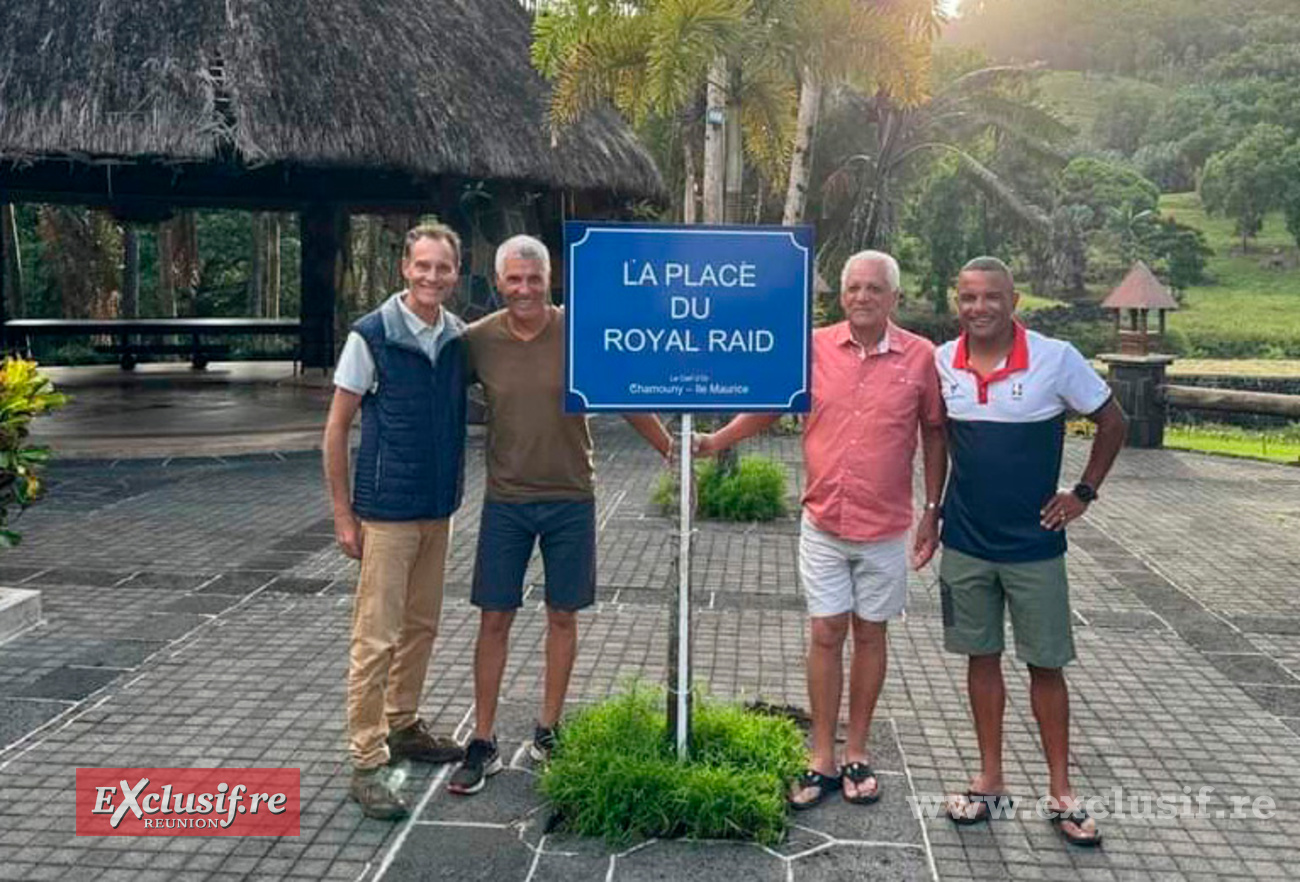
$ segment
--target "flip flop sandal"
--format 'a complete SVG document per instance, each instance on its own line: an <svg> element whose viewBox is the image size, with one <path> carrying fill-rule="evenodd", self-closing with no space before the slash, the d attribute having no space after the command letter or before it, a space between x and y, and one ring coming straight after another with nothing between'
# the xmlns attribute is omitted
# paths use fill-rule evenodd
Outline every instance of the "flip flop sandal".
<svg viewBox="0 0 1300 882"><path fill-rule="evenodd" d="M880 799L881 793L880 782L869 763L855 761L844 766L841 771L842 776L860 787L869 779L876 778L877 784L875 791L868 795L849 796L847 788L843 790L845 802L860 805L867 805L875 803Z"/></svg>
<svg viewBox="0 0 1300 882"><path fill-rule="evenodd" d="M799 790L811 788L816 788L817 792L815 797L807 801L799 802L787 795L787 801L791 808L797 811L807 810L814 807L824 801L831 793L840 790L842 782L839 775L828 776L809 768L797 780Z"/></svg>
<svg viewBox="0 0 1300 882"><path fill-rule="evenodd" d="M1083 807L1077 807L1070 811L1056 811L1050 815L1051 822L1066 841L1074 845L1084 847L1094 847L1100 845L1102 837L1099 830L1090 835L1086 834L1078 835L1068 833L1062 825L1064 821L1073 823L1081 829L1083 823L1091 817Z"/></svg>
<svg viewBox="0 0 1300 882"><path fill-rule="evenodd" d="M968 790L963 794L954 795L964 799L967 805L974 805L978 806L973 816L969 815L964 812L954 812L950 803L947 808L948 817L954 823L960 826L967 826L989 821L992 817L992 807L1010 798L1003 794L994 794L977 792L972 790ZM949 797L950 801L955 797Z"/></svg>

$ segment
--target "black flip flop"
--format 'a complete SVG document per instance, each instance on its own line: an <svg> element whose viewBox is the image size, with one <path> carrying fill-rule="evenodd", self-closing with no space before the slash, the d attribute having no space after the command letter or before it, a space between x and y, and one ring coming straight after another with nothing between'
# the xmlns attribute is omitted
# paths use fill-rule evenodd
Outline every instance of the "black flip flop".
<svg viewBox="0 0 1300 882"><path fill-rule="evenodd" d="M797 779L798 789L817 788L817 794L814 798L806 802L797 802L787 795L787 802L792 809L799 811L810 809L820 804L832 793L841 789L842 783L840 775L828 776L809 768Z"/></svg>
<svg viewBox="0 0 1300 882"><path fill-rule="evenodd" d="M845 801L859 805L867 805L875 803L880 799L881 793L880 782L870 764L865 762L855 761L844 766L841 770L842 777L860 786L868 779L876 778L877 784L875 792L869 795L849 796L846 788L843 792Z"/></svg>
<svg viewBox="0 0 1300 882"><path fill-rule="evenodd" d="M949 806L947 810L948 817L954 823L960 826L967 826L989 821L992 817L992 806L1000 805L1002 800L1010 800L1005 794L993 794L968 790L962 795L968 804L979 805L973 817L962 814L954 814Z"/></svg>
<svg viewBox="0 0 1300 882"><path fill-rule="evenodd" d="M1062 822L1071 822L1081 828L1083 823L1091 817L1084 808L1077 806L1069 811L1056 811L1049 814L1049 819L1064 839L1071 844L1082 847L1096 847L1101 843L1102 837L1099 830L1092 835L1075 836L1069 833L1062 826Z"/></svg>

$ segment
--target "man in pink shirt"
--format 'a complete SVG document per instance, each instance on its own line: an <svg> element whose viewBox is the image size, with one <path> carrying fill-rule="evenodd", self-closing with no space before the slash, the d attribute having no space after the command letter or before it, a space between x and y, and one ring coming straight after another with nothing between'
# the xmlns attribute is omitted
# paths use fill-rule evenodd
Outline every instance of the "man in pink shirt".
<svg viewBox="0 0 1300 882"><path fill-rule="evenodd" d="M906 539L913 520L912 475L919 428L924 464L925 505L911 547L911 564L918 569L930 561L938 542L938 506L948 469L943 404L930 342L894 325L890 318L900 293L899 268L891 255L868 250L849 257L842 272L840 300L847 320L813 332L812 408L804 423L803 444L806 472L798 567L811 618L807 673L812 722L812 748L809 769L793 784L788 800L795 809L810 808L841 787L848 802L867 804L880 798L879 783L868 761L867 743L871 720L887 672L886 622L904 612L908 556ZM779 415L745 413L714 433L697 437L695 451L704 455L721 451L773 424ZM835 759L835 738L843 681L842 646L851 628L853 635L848 729L842 767Z"/></svg>

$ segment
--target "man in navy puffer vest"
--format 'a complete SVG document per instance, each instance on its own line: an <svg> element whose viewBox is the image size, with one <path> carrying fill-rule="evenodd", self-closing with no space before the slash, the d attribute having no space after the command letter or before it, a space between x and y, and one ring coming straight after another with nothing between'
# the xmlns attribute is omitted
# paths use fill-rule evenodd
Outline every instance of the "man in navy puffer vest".
<svg viewBox="0 0 1300 882"><path fill-rule="evenodd" d="M336 538L344 553L362 562L354 603L347 696L349 745L353 766L350 793L367 816L388 819L405 817L409 809L391 764L406 760L440 763L461 759L461 749L448 737L431 735L417 711L440 615L445 565L454 513L462 501L466 423L466 360L463 321L441 306L457 283L461 240L449 227L430 223L408 232L401 269L408 287L356 322L336 366L334 395L326 425L323 447L326 478L333 505ZM349 429L359 409L361 413L361 440L354 483L349 481Z"/></svg>

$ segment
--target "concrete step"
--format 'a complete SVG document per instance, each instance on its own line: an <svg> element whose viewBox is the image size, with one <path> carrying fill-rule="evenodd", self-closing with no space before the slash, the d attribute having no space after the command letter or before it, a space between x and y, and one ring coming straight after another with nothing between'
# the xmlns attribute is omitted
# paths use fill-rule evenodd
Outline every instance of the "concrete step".
<svg viewBox="0 0 1300 882"><path fill-rule="evenodd" d="M41 615L40 592L35 590L0 587L0 644L38 622Z"/></svg>

